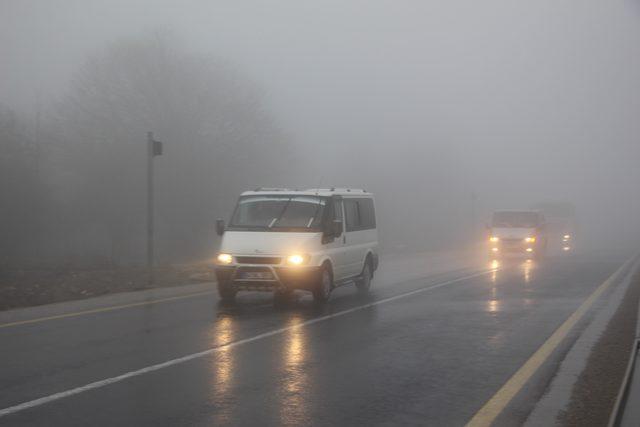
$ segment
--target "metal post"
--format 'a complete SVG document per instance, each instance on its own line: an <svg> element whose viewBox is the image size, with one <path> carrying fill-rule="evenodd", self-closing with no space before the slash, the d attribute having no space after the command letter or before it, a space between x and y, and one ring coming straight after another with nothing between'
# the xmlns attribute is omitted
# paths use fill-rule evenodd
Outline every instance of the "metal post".
<svg viewBox="0 0 640 427"><path fill-rule="evenodd" d="M154 175L153 166L153 159L154 155L153 146L153 132L147 132L147 258L148 280L149 285L154 284L154 208L154 184L153 179Z"/></svg>
<svg viewBox="0 0 640 427"><path fill-rule="evenodd" d="M162 143L153 139L153 132L147 132L147 258L148 280L149 285L154 284L154 172L153 168L154 164L154 157L162 155L163 151Z"/></svg>

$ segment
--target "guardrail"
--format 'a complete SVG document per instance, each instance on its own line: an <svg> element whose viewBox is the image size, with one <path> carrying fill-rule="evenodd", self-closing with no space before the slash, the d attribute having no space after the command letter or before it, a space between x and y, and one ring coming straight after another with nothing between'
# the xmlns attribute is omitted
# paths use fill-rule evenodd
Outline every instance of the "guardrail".
<svg viewBox="0 0 640 427"><path fill-rule="evenodd" d="M608 427L622 427L628 400L630 396L635 373L638 368L638 359L640 356L640 306L638 312L636 330L635 335L624 377L609 420ZM640 254L636 256L636 260L629 272L629 280L633 281L635 275L640 274Z"/></svg>
<svg viewBox="0 0 640 427"><path fill-rule="evenodd" d="M636 364L640 347L640 339L636 338L633 344L632 349L627 367L620 390L613 409L608 425L608 427L617 427L621 426L624 415L627 402L630 392L632 381L636 368Z"/></svg>

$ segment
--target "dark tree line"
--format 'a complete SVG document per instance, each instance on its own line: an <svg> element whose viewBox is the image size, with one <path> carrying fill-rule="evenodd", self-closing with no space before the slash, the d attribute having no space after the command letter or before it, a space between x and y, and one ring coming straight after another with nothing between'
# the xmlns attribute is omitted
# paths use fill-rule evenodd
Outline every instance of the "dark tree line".
<svg viewBox="0 0 640 427"><path fill-rule="evenodd" d="M2 201L0 209L0 265L12 264L18 258L30 253L37 246L38 234L42 233L46 220L46 211L49 198L48 186L44 174L44 154L25 118L3 106L0 110L0 200Z"/></svg>
<svg viewBox="0 0 640 427"><path fill-rule="evenodd" d="M214 249L215 238L213 226L216 216L225 216L239 191L258 185L278 185L291 166L292 147L283 131L277 126L266 108L260 89L236 67L223 61L192 53L169 36L155 35L150 37L119 42L93 55L76 73L66 94L49 109L38 147L28 135L28 126L11 113L3 112L0 117L2 192L2 256L7 259L19 245L21 258L43 257L54 262L127 264L140 262L144 256L145 216L146 131L151 131L165 143L165 155L156 159L158 252L161 262L178 262L207 259Z"/></svg>

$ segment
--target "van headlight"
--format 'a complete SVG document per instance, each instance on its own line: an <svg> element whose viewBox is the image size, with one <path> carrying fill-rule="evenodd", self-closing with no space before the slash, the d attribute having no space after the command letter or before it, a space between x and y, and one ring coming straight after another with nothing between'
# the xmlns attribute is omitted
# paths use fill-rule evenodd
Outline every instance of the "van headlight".
<svg viewBox="0 0 640 427"><path fill-rule="evenodd" d="M303 264L308 261L309 257L310 256L299 254L293 254L288 256L286 260L287 264L295 266L298 266Z"/></svg>
<svg viewBox="0 0 640 427"><path fill-rule="evenodd" d="M217 257L217 262L220 264L231 264L233 260L233 259L232 255L225 253L220 253Z"/></svg>
<svg viewBox="0 0 640 427"><path fill-rule="evenodd" d="M493 236L489 238L490 242L498 242L500 240L499 237Z"/></svg>
<svg viewBox="0 0 640 427"><path fill-rule="evenodd" d="M527 237L526 239L525 237L525 242L530 243L534 243L536 240L536 238L534 237Z"/></svg>

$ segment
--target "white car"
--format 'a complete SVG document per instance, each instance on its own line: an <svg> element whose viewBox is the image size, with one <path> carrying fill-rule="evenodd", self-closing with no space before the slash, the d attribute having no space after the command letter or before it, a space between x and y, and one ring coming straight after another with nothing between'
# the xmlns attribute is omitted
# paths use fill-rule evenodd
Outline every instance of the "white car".
<svg viewBox="0 0 640 427"><path fill-rule="evenodd" d="M547 238L546 225L544 216L541 212L533 210L526 211L505 210L501 211L495 211L492 215L491 223L488 227L489 235L489 239L490 257L495 258L514 254L517 255L524 255L530 258L539 258L543 256L547 247Z"/></svg>
<svg viewBox="0 0 640 427"><path fill-rule="evenodd" d="M294 190L280 189L259 189L242 193L228 225L219 219L216 225L217 231L222 238L215 269L220 297L224 300L233 300L238 291L274 291L275 303L282 301L296 289L311 291L317 303L326 303L333 288L350 283L355 283L359 290L365 292L369 290L374 272L378 266L378 239L373 195L361 189L323 189Z"/></svg>

